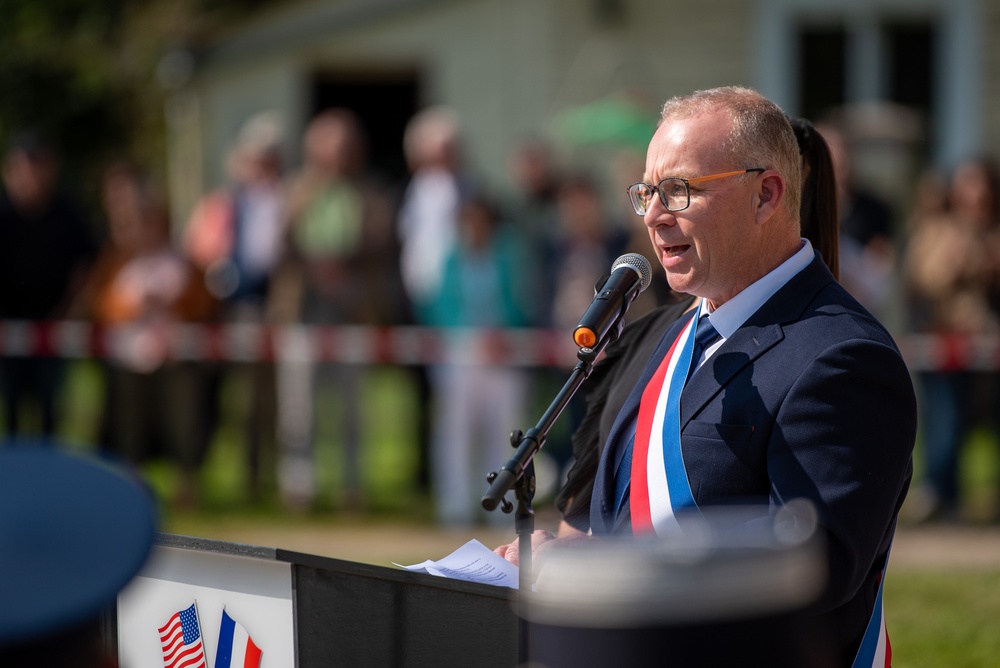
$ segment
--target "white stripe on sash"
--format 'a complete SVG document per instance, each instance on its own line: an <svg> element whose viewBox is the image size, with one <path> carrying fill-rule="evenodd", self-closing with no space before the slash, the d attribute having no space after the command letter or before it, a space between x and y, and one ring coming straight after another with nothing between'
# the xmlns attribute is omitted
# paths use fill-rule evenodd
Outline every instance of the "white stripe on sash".
<svg viewBox="0 0 1000 668"><path fill-rule="evenodd" d="M671 384L677 375L677 381L683 386L687 375L686 370L679 374L675 374L678 361L684 358L683 351L694 331L698 313L685 328L676 344L664 378L664 383L659 393L650 436L647 460L647 481L649 493L650 512L654 530L660 536L678 532L679 527L670 499L669 485L665 466L663 440L665 414Z"/></svg>

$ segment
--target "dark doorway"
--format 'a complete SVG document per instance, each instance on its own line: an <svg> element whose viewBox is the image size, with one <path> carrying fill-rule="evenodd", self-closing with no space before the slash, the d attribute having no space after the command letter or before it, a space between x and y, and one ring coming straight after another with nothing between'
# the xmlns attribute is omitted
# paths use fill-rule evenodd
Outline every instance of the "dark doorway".
<svg viewBox="0 0 1000 668"><path fill-rule="evenodd" d="M847 82L851 74L849 68L879 67L878 92L880 99L901 104L919 112L926 120L934 115L933 101L938 80L935 69L937 54L938 28L932 16L914 16L909 18L887 17L878 21L881 63L852 63L848 53L853 37L847 22L802 23L797 30L798 98L800 114L811 119L820 119L828 112L848 102Z"/></svg>
<svg viewBox="0 0 1000 668"><path fill-rule="evenodd" d="M889 86L889 99L917 111L925 122L925 142L921 148L925 151L935 143L934 124L928 121L935 116L934 96L937 79L934 72L937 59L937 42L938 28L928 20L888 21L882 26L884 44L888 52ZM924 160L928 155L921 155Z"/></svg>
<svg viewBox="0 0 1000 668"><path fill-rule="evenodd" d="M832 25L814 26L806 25L801 28L798 35L799 91L799 104L800 114L806 118L817 120L831 110L844 104L846 100L847 33L842 25Z"/></svg>
<svg viewBox="0 0 1000 668"><path fill-rule="evenodd" d="M367 135L370 168L380 176L394 184L402 184L409 176L403 153L403 136L407 122L418 111L419 95L418 77L415 72L348 73L342 72L319 72L313 77L312 96L312 115L331 107L348 108L357 114Z"/></svg>

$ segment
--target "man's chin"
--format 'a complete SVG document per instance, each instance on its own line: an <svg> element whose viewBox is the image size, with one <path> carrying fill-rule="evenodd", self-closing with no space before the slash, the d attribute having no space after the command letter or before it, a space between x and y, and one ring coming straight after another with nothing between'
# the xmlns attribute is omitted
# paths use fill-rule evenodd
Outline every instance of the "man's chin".
<svg viewBox="0 0 1000 668"><path fill-rule="evenodd" d="M667 281L670 287L674 292L686 294L695 294L696 287L695 283L691 280L692 276L688 273L681 273L667 270L666 275Z"/></svg>

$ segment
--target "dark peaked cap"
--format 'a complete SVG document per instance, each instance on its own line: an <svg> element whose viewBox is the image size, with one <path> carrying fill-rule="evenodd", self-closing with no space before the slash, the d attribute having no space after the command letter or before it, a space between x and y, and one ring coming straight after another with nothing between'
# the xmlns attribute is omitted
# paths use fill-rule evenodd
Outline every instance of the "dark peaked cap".
<svg viewBox="0 0 1000 668"><path fill-rule="evenodd" d="M102 462L49 445L9 445L0 447L0 646L19 643L57 632L96 617L142 567L151 549L156 525L154 503L148 492L136 481Z"/></svg>

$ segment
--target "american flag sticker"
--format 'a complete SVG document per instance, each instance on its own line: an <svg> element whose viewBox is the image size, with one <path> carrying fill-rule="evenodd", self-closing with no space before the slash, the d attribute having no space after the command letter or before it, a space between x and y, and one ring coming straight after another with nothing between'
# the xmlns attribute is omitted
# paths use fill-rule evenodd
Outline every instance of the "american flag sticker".
<svg viewBox="0 0 1000 668"><path fill-rule="evenodd" d="M202 640L196 607L193 602L189 607L173 614L164 626L158 629L160 638L164 664L164 668L207 668L206 660Z"/></svg>

